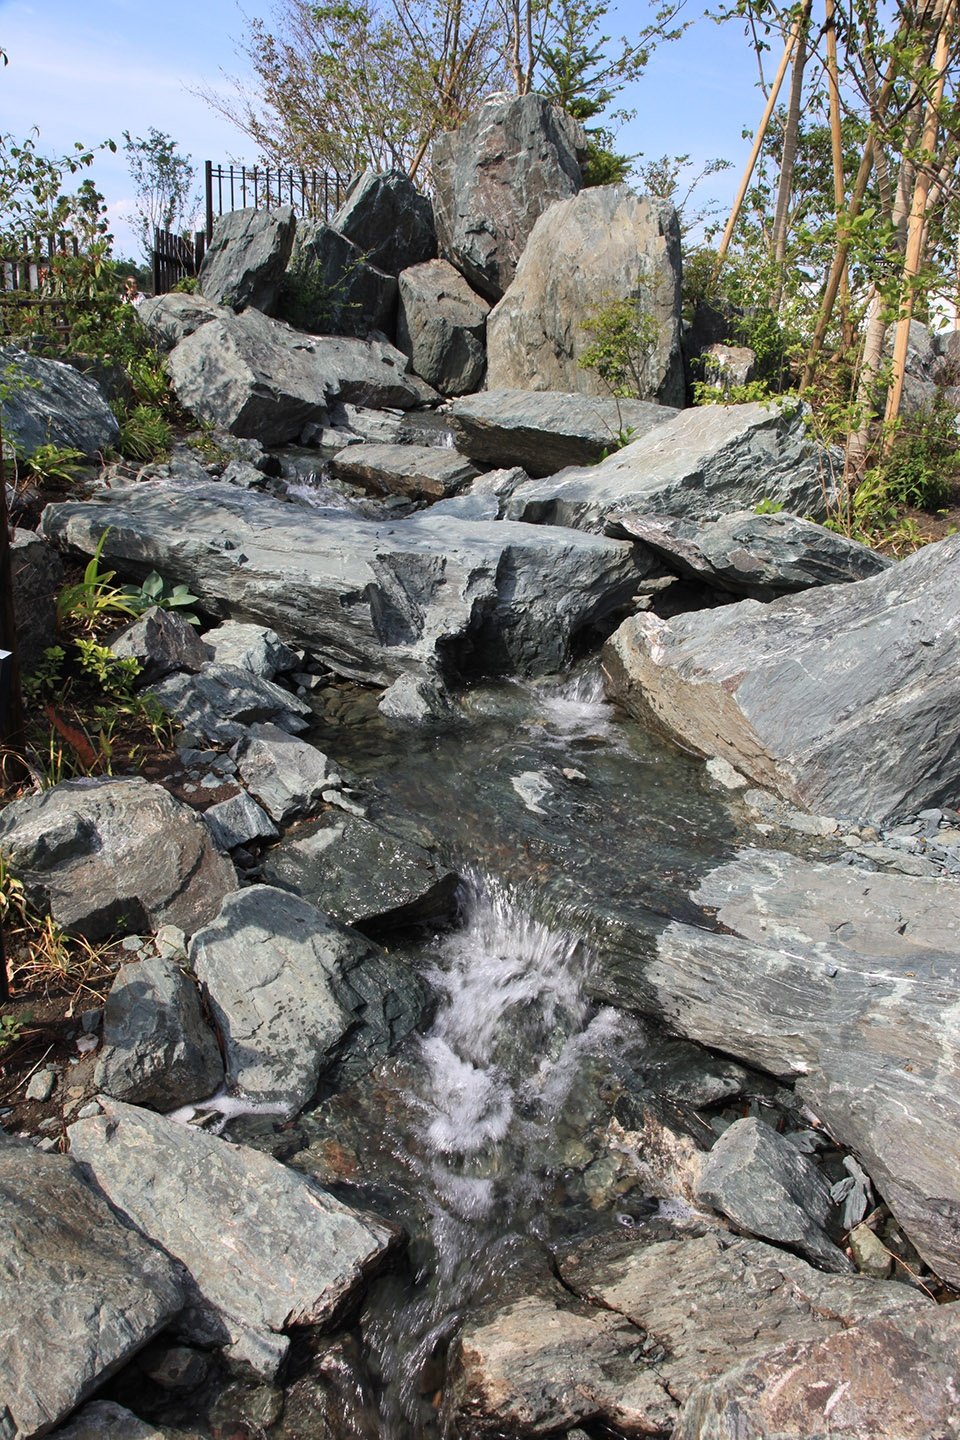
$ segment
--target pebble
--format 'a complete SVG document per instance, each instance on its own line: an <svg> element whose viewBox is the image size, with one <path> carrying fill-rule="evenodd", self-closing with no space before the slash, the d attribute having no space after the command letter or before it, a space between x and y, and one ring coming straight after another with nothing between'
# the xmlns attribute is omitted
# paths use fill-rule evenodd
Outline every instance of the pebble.
<svg viewBox="0 0 960 1440"><path fill-rule="evenodd" d="M31 1077L26 1090L26 1100L42 1103L50 1099L57 1082L56 1072L48 1069L44 1069L37 1072Z"/></svg>
<svg viewBox="0 0 960 1440"><path fill-rule="evenodd" d="M186 933L177 926L169 925L160 926L154 938L154 942L158 955L165 958L176 956L186 956Z"/></svg>
<svg viewBox="0 0 960 1440"><path fill-rule="evenodd" d="M36 1142L35 1148L42 1152L47 1153L53 1152L59 1148L59 1140L52 1137L46 1137Z"/></svg>
<svg viewBox="0 0 960 1440"><path fill-rule="evenodd" d="M101 1109L98 1102L92 1101L80 1107L76 1114L76 1119L81 1120L92 1118L101 1114Z"/></svg>
<svg viewBox="0 0 960 1440"><path fill-rule="evenodd" d="M725 788L732 791L743 789L748 785L747 779L726 760L721 757L712 757L706 761L706 771L715 782Z"/></svg>
<svg viewBox="0 0 960 1440"><path fill-rule="evenodd" d="M39 1122L38 1129L42 1132L60 1131L62 1121L56 1117L47 1117Z"/></svg>
<svg viewBox="0 0 960 1440"><path fill-rule="evenodd" d="M850 1231L849 1244L855 1262L860 1273L875 1279L885 1279L890 1275L894 1262L892 1255L868 1226L861 1222Z"/></svg>
<svg viewBox="0 0 960 1440"><path fill-rule="evenodd" d="M203 777L200 781L200 788L207 789L217 789L221 788L224 782L223 777L217 773L211 772Z"/></svg>
<svg viewBox="0 0 960 1440"><path fill-rule="evenodd" d="M121 948L127 952L137 952L143 949L144 943L143 938L137 935L130 935L124 937L121 941Z"/></svg>

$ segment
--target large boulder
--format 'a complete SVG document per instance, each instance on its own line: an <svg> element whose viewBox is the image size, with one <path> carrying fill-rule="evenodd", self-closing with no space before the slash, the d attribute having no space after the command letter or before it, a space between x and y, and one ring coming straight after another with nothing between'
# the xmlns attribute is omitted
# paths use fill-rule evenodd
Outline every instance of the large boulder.
<svg viewBox="0 0 960 1440"><path fill-rule="evenodd" d="M407 268L399 276L398 348L410 357L413 371L443 395L457 395L478 390L482 385L486 369L485 332L490 303L474 292L456 269L446 261L438 259Z"/></svg>
<svg viewBox="0 0 960 1440"><path fill-rule="evenodd" d="M31 354L11 345L0 347L0 368L4 373L3 395L0 399L0 418L6 444L28 459L40 446L50 444L79 451L85 458L96 459L105 450L115 445L119 438L119 424L100 388L70 365Z"/></svg>
<svg viewBox="0 0 960 1440"><path fill-rule="evenodd" d="M271 210L251 208L228 212L217 221L199 273L199 290L203 298L215 304L241 310L251 307L268 314L277 302L294 240L296 221L293 209L288 205Z"/></svg>
<svg viewBox="0 0 960 1440"><path fill-rule="evenodd" d="M455 444L462 453L480 464L502 467L520 466L532 477L552 476L565 467L593 465L618 446L624 434L634 441L678 414L673 408L646 401L582 395L556 391L490 390L456 400L450 411Z"/></svg>
<svg viewBox="0 0 960 1440"><path fill-rule="evenodd" d="M446 448L398 444L360 444L347 447L336 455L331 462L334 476L376 494L397 494L419 499L440 499L463 488L478 475L477 469L460 455Z"/></svg>
<svg viewBox="0 0 960 1440"><path fill-rule="evenodd" d="M753 403L741 405L696 407L679 412L594 466L567 470L551 478L530 481L517 487L506 511L512 519L598 530L623 511L706 518L754 507L766 500L803 515L820 515L825 507L825 475L828 457L807 435L803 414L795 407L771 403Z"/></svg>
<svg viewBox="0 0 960 1440"><path fill-rule="evenodd" d="M285 279L278 314L298 329L317 334L331 334L364 338L373 330L392 336L397 312L397 281L394 276L366 261L363 251L331 226L318 222L303 222L299 227Z"/></svg>
<svg viewBox="0 0 960 1440"><path fill-rule="evenodd" d="M51 914L57 923L94 941L120 929L128 933L172 923L189 933L216 914L225 895L237 885L234 867L215 851L205 826L195 812L175 800L162 788L139 778L96 778L63 782L47 791L12 802L0 815L0 844L35 908Z"/></svg>
<svg viewBox="0 0 960 1440"><path fill-rule="evenodd" d="M588 394L609 394L610 385L595 366L585 367L580 362L596 338L590 324L615 307L626 306L637 333L626 342L629 371L640 398L677 406L685 404L685 386L680 340L680 243L677 216L671 204L636 195L623 184L589 188L549 209L537 220L517 266L516 275L487 324L488 383L490 388L575 391Z"/></svg>
<svg viewBox="0 0 960 1440"><path fill-rule="evenodd" d="M458 130L442 134L434 144L432 165L436 193L435 214L441 255L452 262L478 291L496 302L510 284L535 222L550 205L578 193L583 179L577 155L584 139L579 124L539 95L531 94L520 97L491 96Z"/></svg>
<svg viewBox="0 0 960 1440"><path fill-rule="evenodd" d="M395 277L408 267L434 258L438 250L431 200L419 193L407 175L401 171L380 172L364 171L351 188L343 204L332 220L333 227L355 245L368 263Z"/></svg>
<svg viewBox="0 0 960 1440"><path fill-rule="evenodd" d="M876 820L960 800L960 759L953 720L960 702L960 630L956 623L956 595L960 572L960 536L952 536L855 585L825 588L763 604L750 600L665 621L647 613L626 620L603 653L610 692L636 716L697 753L722 757L760 785L773 789L791 803L823 813Z"/></svg>
<svg viewBox="0 0 960 1440"><path fill-rule="evenodd" d="M171 292L146 299L136 310L136 314L145 326L155 347L164 352L170 351L186 337L221 315L221 307L201 295Z"/></svg>

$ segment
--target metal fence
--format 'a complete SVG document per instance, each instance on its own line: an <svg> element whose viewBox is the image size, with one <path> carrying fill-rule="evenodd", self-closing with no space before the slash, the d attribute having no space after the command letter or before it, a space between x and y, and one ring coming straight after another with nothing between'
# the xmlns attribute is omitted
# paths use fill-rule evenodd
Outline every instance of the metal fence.
<svg viewBox="0 0 960 1440"><path fill-rule="evenodd" d="M155 295L167 293L183 278L194 277L198 274L206 248L207 238L205 231L199 231L192 235L176 235L157 226L154 231L154 243L152 256L153 290Z"/></svg>
<svg viewBox="0 0 960 1440"><path fill-rule="evenodd" d="M274 209L287 204L299 215L329 221L339 208L349 188L350 178L333 171L322 171L293 167L249 167L242 165L222 165L207 161L205 167L206 238L211 240L215 218L229 211L248 208Z"/></svg>
<svg viewBox="0 0 960 1440"><path fill-rule="evenodd" d="M30 330L35 321L44 330L66 328L64 300L57 275L57 261L64 257L78 257L79 243L77 237L67 232L25 237L16 248L9 246L0 253L0 334L21 334Z"/></svg>

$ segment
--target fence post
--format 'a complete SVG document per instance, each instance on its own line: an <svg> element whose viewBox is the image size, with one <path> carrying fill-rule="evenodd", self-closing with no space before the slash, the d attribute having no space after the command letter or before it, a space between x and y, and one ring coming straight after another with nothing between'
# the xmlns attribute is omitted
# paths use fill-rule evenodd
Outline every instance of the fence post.
<svg viewBox="0 0 960 1440"><path fill-rule="evenodd" d="M212 239L213 227L213 200L212 177L212 162L208 160L204 164L205 188L205 234L208 242Z"/></svg>
<svg viewBox="0 0 960 1440"><path fill-rule="evenodd" d="M159 227L154 227L154 245L152 257L153 283L153 292L155 296L163 294L161 267L161 232Z"/></svg>

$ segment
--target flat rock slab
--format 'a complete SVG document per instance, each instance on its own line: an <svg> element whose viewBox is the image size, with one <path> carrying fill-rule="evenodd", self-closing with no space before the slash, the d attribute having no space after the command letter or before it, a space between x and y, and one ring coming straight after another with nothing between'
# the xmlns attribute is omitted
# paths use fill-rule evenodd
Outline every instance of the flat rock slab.
<svg viewBox="0 0 960 1440"><path fill-rule="evenodd" d="M281 1333L290 1327L326 1323L358 1292L367 1276L379 1267L398 1234L384 1222L357 1213L268 1156L138 1108L104 1098L102 1115L74 1123L69 1130L71 1154L86 1166L108 1199L132 1224L185 1266L194 1283L195 1328L214 1342L231 1346L250 1366L271 1379L287 1347Z"/></svg>
<svg viewBox="0 0 960 1440"><path fill-rule="evenodd" d="M134 933L172 923L190 934L217 913L224 896L237 885L233 864L216 852L206 827L195 812L175 800L161 787L138 778L91 778L64 782L44 792L13 802L0 815L0 844L33 905L65 928L97 940L117 931Z"/></svg>
<svg viewBox="0 0 960 1440"><path fill-rule="evenodd" d="M603 651L609 692L638 718L700 754L718 756L792 804L826 814L878 820L960 800L960 750L956 743L955 717L960 703L960 629L956 622L956 598L960 572L960 536L950 536L856 585L823 589L763 605L750 600L665 621L646 614L627 620Z"/></svg>
<svg viewBox="0 0 960 1440"><path fill-rule="evenodd" d="M826 454L807 437L803 415L795 408L766 402L740 405L696 407L682 411L592 467L567 470L558 475L518 486L508 504L507 518L599 530L624 511L704 518L755 507L765 499L795 513L817 517L825 512Z"/></svg>
<svg viewBox="0 0 960 1440"><path fill-rule="evenodd" d="M646 514L621 513L611 525L611 532L646 544L675 571L729 592L764 600L818 586L858 581L880 573L895 562L869 548L819 525L786 513L762 514L745 511L707 521Z"/></svg>
<svg viewBox="0 0 960 1440"><path fill-rule="evenodd" d="M628 434L634 441L680 413L671 407L648 401L582 395L553 390L536 391L493 389L458 399L452 406L450 416L456 447L472 460L487 466L522 467L530 477L545 477L571 466L592 465L620 444L620 436Z"/></svg>
<svg viewBox="0 0 960 1440"><path fill-rule="evenodd" d="M76 1162L68 1157L38 1152L28 1145L0 1138L0 1351L3 1355L3 1383L0 1395L0 1428L14 1440L26 1440L46 1433L179 1313L186 1299L183 1272L170 1256L116 1218L106 1201L85 1183Z"/></svg>
<svg viewBox="0 0 960 1440"><path fill-rule="evenodd" d="M89 502L46 507L43 530L59 542L91 555L106 528L105 564L153 568L202 596L207 609L273 626L284 640L305 648L339 674L385 685L404 672L436 667L469 673L544 673L563 668L580 633L602 623L628 601L652 562L628 542L544 527L432 517L429 510L401 521L373 523L347 514L317 513L230 486L182 484L171 479L105 492Z"/></svg>
<svg viewBox="0 0 960 1440"><path fill-rule="evenodd" d="M418 499L441 499L460 490L479 474L477 468L454 451L436 447L380 444L359 444L342 449L332 460L332 469L336 477L376 494L396 494Z"/></svg>

